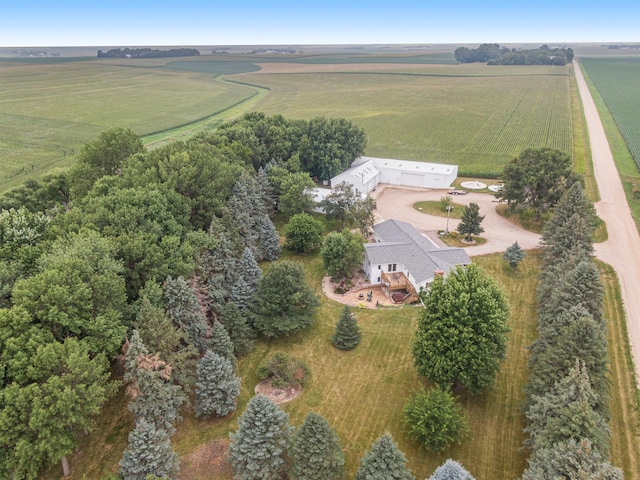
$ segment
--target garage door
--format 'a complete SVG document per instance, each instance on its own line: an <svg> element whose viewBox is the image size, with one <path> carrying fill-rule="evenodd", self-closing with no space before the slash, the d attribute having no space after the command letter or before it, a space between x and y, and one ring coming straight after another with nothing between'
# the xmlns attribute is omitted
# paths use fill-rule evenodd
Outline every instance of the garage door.
<svg viewBox="0 0 640 480"><path fill-rule="evenodd" d="M424 174L404 173L404 171L401 175L401 185L408 186L424 187Z"/></svg>

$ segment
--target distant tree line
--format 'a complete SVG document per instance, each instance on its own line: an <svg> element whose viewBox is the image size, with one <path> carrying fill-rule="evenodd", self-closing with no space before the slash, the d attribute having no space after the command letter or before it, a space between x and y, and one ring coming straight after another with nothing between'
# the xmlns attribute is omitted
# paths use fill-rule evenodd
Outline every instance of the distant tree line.
<svg viewBox="0 0 640 480"><path fill-rule="evenodd" d="M181 48L165 50L146 48L128 48L122 49L118 48L109 50L106 52L98 49L97 58L159 58L174 57L195 56L199 56L200 52L196 49L188 48Z"/></svg>
<svg viewBox="0 0 640 480"><path fill-rule="evenodd" d="M543 45L539 48L535 49L509 49L496 44L482 44L476 49L471 49L467 47L460 47L455 50L454 55L457 62L462 63L470 63L481 62L490 65L564 65L573 61L574 54L572 48L551 48L547 45Z"/></svg>

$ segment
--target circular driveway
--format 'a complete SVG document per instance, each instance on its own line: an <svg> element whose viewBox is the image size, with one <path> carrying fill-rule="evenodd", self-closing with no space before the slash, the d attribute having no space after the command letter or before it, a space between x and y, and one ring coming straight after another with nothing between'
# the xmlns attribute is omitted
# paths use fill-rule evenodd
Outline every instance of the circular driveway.
<svg viewBox="0 0 640 480"><path fill-rule="evenodd" d="M446 230L447 218L425 214L413 208L414 203L422 201L439 201L441 197L447 195L447 190L433 189L419 189L408 187L400 187L389 185L378 185L375 192L369 193L377 201L376 218L376 223L393 218L409 223L433 239L437 238L437 230ZM469 257L502 252L516 241L525 250L539 247L540 235L530 232L519 227L507 220L496 212L497 201L493 194L470 192L468 194L452 197L453 203L465 205L473 202L479 204L480 214L486 216L480 225L485 229L481 236L487 240L485 244L464 248ZM455 230L460 221L456 219L449 219L449 231Z"/></svg>

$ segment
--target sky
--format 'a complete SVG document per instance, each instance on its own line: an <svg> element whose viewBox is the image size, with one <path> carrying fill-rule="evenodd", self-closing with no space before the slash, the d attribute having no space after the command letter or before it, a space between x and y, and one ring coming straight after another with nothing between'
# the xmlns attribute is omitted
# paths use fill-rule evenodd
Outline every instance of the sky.
<svg viewBox="0 0 640 480"><path fill-rule="evenodd" d="M366 44L501 43L607 43L640 42L640 1L540 0L519 1L463 0L382 1L316 0L285 1L281 0L175 0L171 2L141 0L81 1L59 0L34 1L28 0L3 0L0 4L0 47L25 46L146 46Z"/></svg>

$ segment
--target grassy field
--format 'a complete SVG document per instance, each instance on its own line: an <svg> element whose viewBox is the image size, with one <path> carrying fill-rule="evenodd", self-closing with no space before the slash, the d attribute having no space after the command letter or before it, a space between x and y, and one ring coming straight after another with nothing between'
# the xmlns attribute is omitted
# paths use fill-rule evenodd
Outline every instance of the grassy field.
<svg viewBox="0 0 640 480"><path fill-rule="evenodd" d="M113 61L88 61L41 63L0 61L0 192L17 185L27 178L40 176L53 169L68 167L74 160L74 156L83 144L94 139L102 131L114 126L129 127L142 136L203 120L218 112L223 111L256 94L256 89L222 81L209 73L187 72L151 67L141 62L124 67Z"/></svg>
<svg viewBox="0 0 640 480"><path fill-rule="evenodd" d="M386 431L390 431L409 460L409 465L419 479L428 477L439 464L451 457L461 461L478 480L511 480L519 477L526 466L526 453L522 451L524 419L519 406L527 373L527 347L536 336L536 307L534 299L540 258L534 252L530 252L514 273L499 255L476 258L475 262L496 279L510 300L511 312L507 357L492 389L476 397L460 397L473 429L470 438L440 454L430 453L407 439L403 431L401 410L408 396L425 381L416 374L411 353L411 344L419 309L414 307L354 311L364 336L361 344L352 352L341 352L332 347L330 339L342 306L323 297L316 325L310 331L278 341L259 342L255 351L240 361L239 367L243 383L237 412L227 419L206 421L197 419L187 411L172 442L181 459L183 471L190 473L189 480L211 478L211 467L198 467L199 453L209 445L226 445L228 433L237 429L237 421L258 382L255 373L258 366L275 351L284 351L305 361L311 371L311 381L299 398L282 406L291 415L291 424L299 426L309 410L321 413L338 432L344 449L350 478L355 474L361 457L375 439ZM640 479L637 443L640 435L633 378L626 343L625 324L615 274L605 266L601 266L607 295L606 310L610 323L611 364L613 389L612 454L615 464L625 470L625 479ZM133 422L129 415L122 415L124 400L120 395L109 405L98 429L90 435L80 452L71 457L72 479L97 478L115 470ZM321 261L317 255L288 257L304 262L309 281L318 287L322 276ZM215 478L232 479L231 470L222 463ZM45 476L49 479L62 478L58 467Z"/></svg>
<svg viewBox="0 0 640 480"><path fill-rule="evenodd" d="M367 155L458 164L461 175L495 177L500 173L503 165L528 147L550 147L571 153L573 144L571 119L569 67L489 67L484 65L426 66L407 68L398 65L395 71L385 70L354 71L286 73L286 65L279 74L258 72L242 78L270 89L270 94L256 105L255 109L271 114L278 113L294 118L309 118L322 115L348 118L365 129L369 137Z"/></svg>

